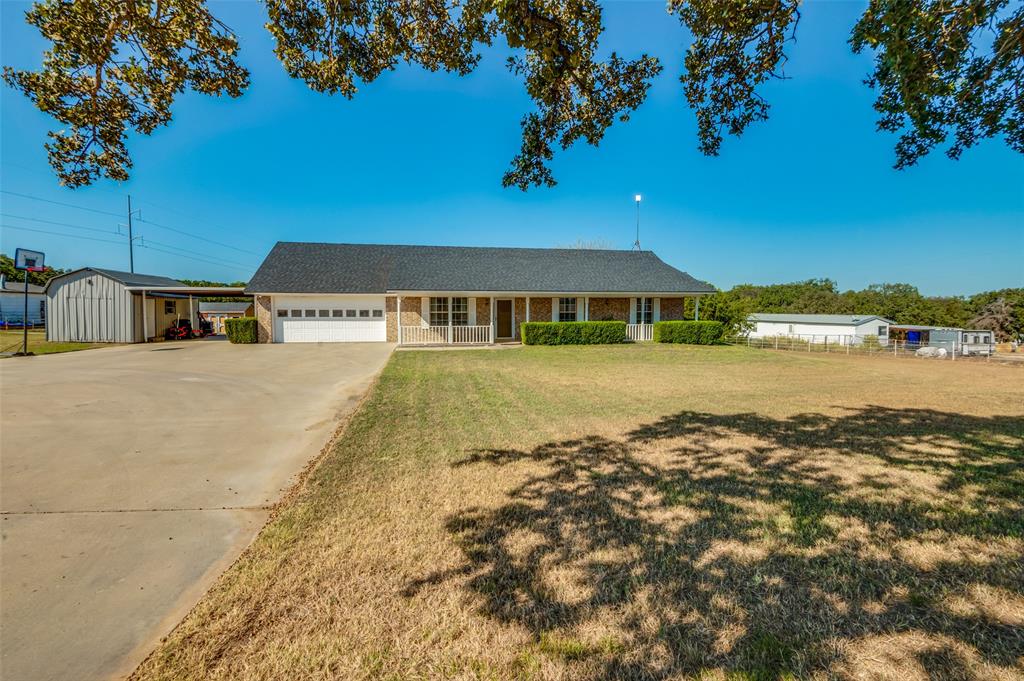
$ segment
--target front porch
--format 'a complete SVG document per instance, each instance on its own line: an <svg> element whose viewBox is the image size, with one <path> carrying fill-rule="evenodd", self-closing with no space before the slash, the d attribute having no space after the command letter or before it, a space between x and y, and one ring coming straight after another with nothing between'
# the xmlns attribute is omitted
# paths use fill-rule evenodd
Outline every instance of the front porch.
<svg viewBox="0 0 1024 681"><path fill-rule="evenodd" d="M533 321L621 321L627 323L627 338L633 342L652 341L654 322L665 320L699 319L699 295L678 295L666 296L642 295L631 296L527 295L490 296L447 295L399 295L389 298L387 306L388 339L402 346L486 345L521 342L521 323Z"/></svg>

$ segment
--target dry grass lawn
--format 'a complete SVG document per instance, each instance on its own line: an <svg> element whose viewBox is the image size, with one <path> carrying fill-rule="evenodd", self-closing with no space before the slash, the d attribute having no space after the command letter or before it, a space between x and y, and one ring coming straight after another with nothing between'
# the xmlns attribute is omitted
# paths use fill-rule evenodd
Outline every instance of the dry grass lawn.
<svg viewBox="0 0 1024 681"><path fill-rule="evenodd" d="M135 673L133 679L785 679L1024 679L1024 370L978 363L814 356L724 347L646 346L396 353L341 441L217 586Z"/></svg>
<svg viewBox="0 0 1024 681"><path fill-rule="evenodd" d="M82 342L66 342L46 341L45 330L37 329L30 329L28 333L28 346L31 353L38 355L59 353L90 349L107 346L110 344ZM20 352L23 346L23 330L19 329L13 330L0 330L0 352Z"/></svg>

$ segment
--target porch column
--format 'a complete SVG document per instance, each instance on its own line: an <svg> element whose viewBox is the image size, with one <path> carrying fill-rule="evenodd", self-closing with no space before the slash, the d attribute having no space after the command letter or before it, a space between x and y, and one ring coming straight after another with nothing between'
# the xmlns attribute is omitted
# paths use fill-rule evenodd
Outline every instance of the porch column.
<svg viewBox="0 0 1024 681"><path fill-rule="evenodd" d="M495 303L495 299L492 295L489 302L489 323L490 341L492 344L496 342L496 324Z"/></svg>
<svg viewBox="0 0 1024 681"><path fill-rule="evenodd" d="M453 309L452 305L453 299L452 297L448 297L448 316L447 343L451 344L453 341L453 335L452 337L453 329L452 317L453 315Z"/></svg>
<svg viewBox="0 0 1024 681"><path fill-rule="evenodd" d="M699 296L695 298L695 318L694 316L695 321L699 321L699 304L700 298Z"/></svg>
<svg viewBox="0 0 1024 681"><path fill-rule="evenodd" d="M397 302L396 307L397 337L397 341L400 346L402 343L402 334L401 311L401 295L396 296Z"/></svg>
<svg viewBox="0 0 1024 681"><path fill-rule="evenodd" d="M192 294L189 294L189 305L190 319L190 323L194 328L197 326L196 321L194 314L193 303L193 298Z"/></svg>
<svg viewBox="0 0 1024 681"><path fill-rule="evenodd" d="M530 298L531 297L527 296L525 306L525 321L530 323Z"/></svg>
<svg viewBox="0 0 1024 681"><path fill-rule="evenodd" d="M589 321L590 317L589 316L589 297L584 297L584 321Z"/></svg>
<svg viewBox="0 0 1024 681"><path fill-rule="evenodd" d="M142 332L143 338L142 342L144 343L148 342L146 331L147 327L146 299L146 292L144 288L142 291L141 306L142 304Z"/></svg>

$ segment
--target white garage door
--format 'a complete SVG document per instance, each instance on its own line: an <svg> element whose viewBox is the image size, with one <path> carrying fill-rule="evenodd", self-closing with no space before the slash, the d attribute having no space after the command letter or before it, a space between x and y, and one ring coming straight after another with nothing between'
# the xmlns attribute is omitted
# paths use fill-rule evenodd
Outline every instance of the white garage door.
<svg viewBox="0 0 1024 681"><path fill-rule="evenodd" d="M275 338L278 342L386 342L385 298L376 296L297 296L274 298Z"/></svg>

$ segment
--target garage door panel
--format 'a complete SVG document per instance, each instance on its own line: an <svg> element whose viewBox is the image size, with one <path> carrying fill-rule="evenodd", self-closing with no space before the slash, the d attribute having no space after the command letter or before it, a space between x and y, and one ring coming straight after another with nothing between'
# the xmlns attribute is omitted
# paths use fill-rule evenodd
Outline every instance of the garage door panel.
<svg viewBox="0 0 1024 681"><path fill-rule="evenodd" d="M331 296L311 297L294 296L275 298L275 340L283 342L386 342L385 301L384 296L335 297Z"/></svg>

